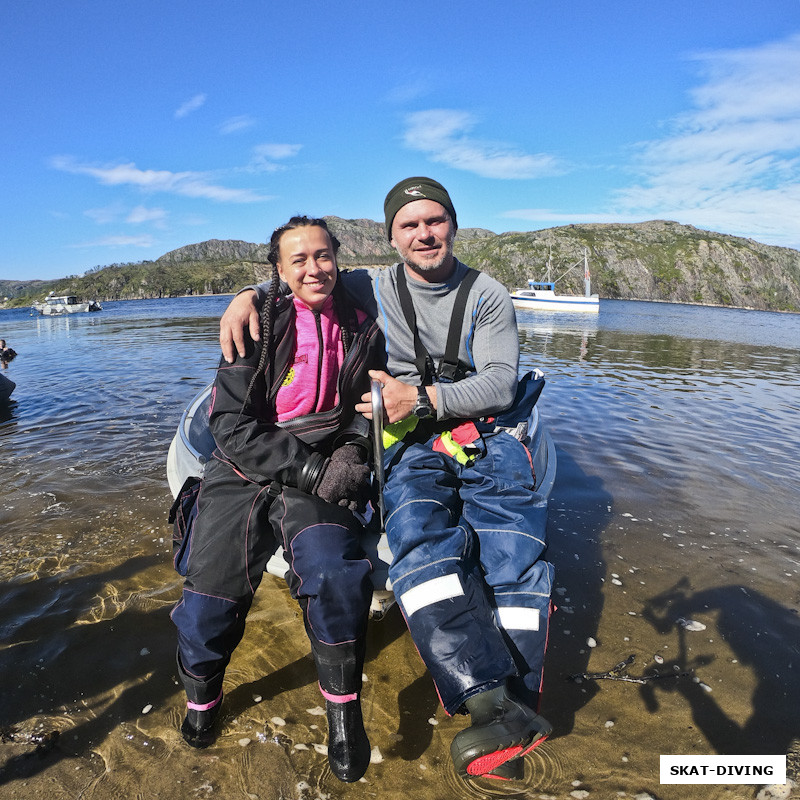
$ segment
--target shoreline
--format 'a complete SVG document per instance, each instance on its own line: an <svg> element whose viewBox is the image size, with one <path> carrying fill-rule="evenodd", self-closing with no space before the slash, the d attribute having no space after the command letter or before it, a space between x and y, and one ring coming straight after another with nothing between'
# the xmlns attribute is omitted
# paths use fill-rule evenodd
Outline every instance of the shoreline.
<svg viewBox="0 0 800 800"><path fill-rule="evenodd" d="M800 310L796 311L781 309L766 309L748 306L702 303L676 300L641 298L600 298L600 302L635 302L670 305L698 307L703 308L741 310L770 313L800 315ZM160 297L135 297L115 299L100 299L99 303L114 302L130 302L150 300L169 300L214 297L234 297L241 289L236 292L196 294L188 294ZM31 309L31 305L22 305L12 306L0 303L0 311L22 309Z"/></svg>

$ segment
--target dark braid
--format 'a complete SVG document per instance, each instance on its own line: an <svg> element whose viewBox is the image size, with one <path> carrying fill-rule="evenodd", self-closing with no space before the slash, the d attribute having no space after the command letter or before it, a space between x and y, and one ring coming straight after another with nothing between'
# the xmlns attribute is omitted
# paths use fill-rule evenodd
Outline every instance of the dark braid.
<svg viewBox="0 0 800 800"><path fill-rule="evenodd" d="M242 408L243 412L259 375L266 372L270 354L274 314L280 283L277 266L273 264L271 280L265 301L260 312L261 343L262 347L258 365L248 386Z"/></svg>

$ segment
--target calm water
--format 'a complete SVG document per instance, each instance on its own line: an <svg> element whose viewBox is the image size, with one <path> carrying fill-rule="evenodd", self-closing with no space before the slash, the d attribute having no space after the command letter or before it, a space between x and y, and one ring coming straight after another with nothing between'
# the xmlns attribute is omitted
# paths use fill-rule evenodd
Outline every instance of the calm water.
<svg viewBox="0 0 800 800"><path fill-rule="evenodd" d="M542 712L555 723L555 735L526 761L531 783L526 789L464 784L449 769L448 742L466 720L445 718L399 618L392 615L372 628L364 705L376 759L364 782L346 788L330 777L322 754L324 726L307 648L294 604L276 580L265 581L226 683L228 716L219 746L206 753L187 752L174 732L182 709L172 664L174 644L168 613L180 590L169 563L168 492L164 470L167 448L185 403L212 378L218 357L217 321L229 297L108 303L102 312L69 318L33 318L25 311L0 311L0 335L20 354L4 373L18 384L9 408L0 408L0 662L4 684L0 715L0 795L36 798L56 781L67 797L290 797L353 796L399 798L418 791L430 797L565 797L586 790L590 797L753 797L747 787L669 787L658 783L658 753L784 753L798 748L800 700L800 527L798 521L800 458L800 316L636 302L602 301L599 316L517 312L524 368L540 367L548 377L541 408L559 450L559 473L551 501L550 532L558 586ZM657 671L677 676L642 684L566 678L606 670L633 654L630 676ZM60 730L59 744L41 758L28 758L40 734ZM688 631L677 620L700 622L706 629Z"/></svg>

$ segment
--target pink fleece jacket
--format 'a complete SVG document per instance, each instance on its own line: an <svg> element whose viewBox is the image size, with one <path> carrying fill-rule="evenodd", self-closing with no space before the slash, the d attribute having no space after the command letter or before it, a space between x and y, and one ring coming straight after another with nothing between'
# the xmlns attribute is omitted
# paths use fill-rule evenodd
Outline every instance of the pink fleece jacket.
<svg viewBox="0 0 800 800"><path fill-rule="evenodd" d="M293 363L276 397L276 407L278 422L308 414L329 410L335 406L338 400L337 380L344 355L341 331L334 309L332 297L328 297L319 313L319 328L317 324L317 315L301 301L294 297L296 316L296 347ZM364 315L358 311L359 322L363 321Z"/></svg>

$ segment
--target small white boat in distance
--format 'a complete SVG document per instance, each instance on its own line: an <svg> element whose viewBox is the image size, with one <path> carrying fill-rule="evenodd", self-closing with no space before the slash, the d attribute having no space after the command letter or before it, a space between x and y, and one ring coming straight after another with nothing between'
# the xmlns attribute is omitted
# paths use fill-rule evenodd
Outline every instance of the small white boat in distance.
<svg viewBox="0 0 800 800"><path fill-rule="evenodd" d="M528 280L528 288L517 288L511 291L512 302L516 309L555 311L561 310L573 312L599 312L599 295L591 293L591 285L587 253L583 253L585 296L555 294L555 281L550 281L550 263L548 259L547 279L542 281ZM580 261L570 267L567 272L579 265Z"/></svg>
<svg viewBox="0 0 800 800"><path fill-rule="evenodd" d="M36 302L32 304L32 308L40 314L45 316L78 313L83 313L101 310L101 306L95 301L87 302L79 302L77 296L55 296L52 292L41 302Z"/></svg>

